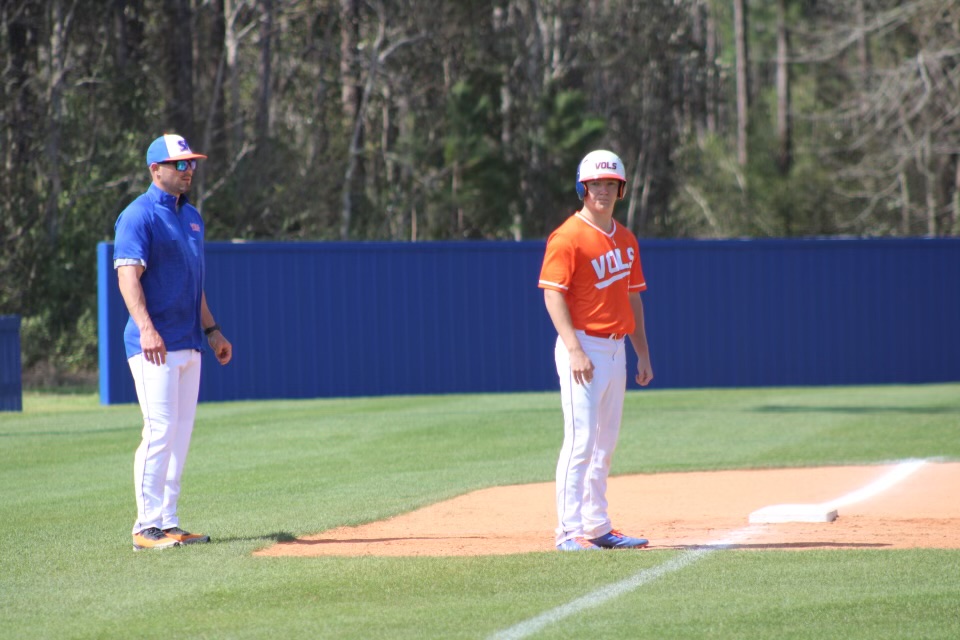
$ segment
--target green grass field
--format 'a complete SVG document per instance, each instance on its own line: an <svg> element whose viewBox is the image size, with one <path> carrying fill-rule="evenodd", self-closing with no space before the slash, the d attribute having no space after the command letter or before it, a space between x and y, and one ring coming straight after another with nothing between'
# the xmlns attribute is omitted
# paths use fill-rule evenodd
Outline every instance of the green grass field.
<svg viewBox="0 0 960 640"><path fill-rule="evenodd" d="M377 520L487 486L551 481L563 431L558 393L374 398L201 404L179 509L183 526L213 535L214 543L161 552L132 552L129 532L135 515L131 470L140 430L139 410L133 405L101 407L95 395L25 394L23 413L0 413L0 638L347 638L488 638L624 580L648 574L689 552L669 550L567 554L554 552L471 558L262 558L250 553L277 540ZM718 551L600 604L540 627L532 638L960 638L960 550L819 550L815 551ZM960 459L960 384L872 387L630 391L613 473L826 465L922 458Z"/></svg>

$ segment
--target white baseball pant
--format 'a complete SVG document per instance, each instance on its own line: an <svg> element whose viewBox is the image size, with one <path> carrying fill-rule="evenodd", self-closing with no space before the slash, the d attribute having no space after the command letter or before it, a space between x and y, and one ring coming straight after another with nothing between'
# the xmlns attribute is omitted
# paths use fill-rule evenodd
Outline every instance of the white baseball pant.
<svg viewBox="0 0 960 640"><path fill-rule="evenodd" d="M128 361L133 377L144 421L141 442L135 454L134 471L134 482L138 516L132 532L136 534L146 528L155 527L162 529L179 526L177 511L181 477L189 448L197 406L201 368L201 353L194 350L179 350L166 353L166 364L157 365L146 361L141 354L131 357Z"/></svg>
<svg viewBox="0 0 960 640"><path fill-rule="evenodd" d="M555 358L561 389L561 399L564 417L564 438L556 470L556 497L558 516L556 545L575 537L597 538L608 533L613 529L607 511L606 491L612 456L618 440L626 387L626 366L625 341L591 337L578 330L577 335L583 348L595 367L591 383L575 384L570 367L568 350L558 337L555 350Z"/></svg>

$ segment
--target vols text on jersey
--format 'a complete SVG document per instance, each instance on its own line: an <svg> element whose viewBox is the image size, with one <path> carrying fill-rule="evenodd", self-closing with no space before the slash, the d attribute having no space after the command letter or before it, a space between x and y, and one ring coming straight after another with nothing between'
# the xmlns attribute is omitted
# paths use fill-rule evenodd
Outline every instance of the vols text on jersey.
<svg viewBox="0 0 960 640"><path fill-rule="evenodd" d="M597 277L596 288L603 289L621 279L629 276L635 255L632 247L627 247L627 262L623 260L620 247L611 249L601 256L590 260Z"/></svg>

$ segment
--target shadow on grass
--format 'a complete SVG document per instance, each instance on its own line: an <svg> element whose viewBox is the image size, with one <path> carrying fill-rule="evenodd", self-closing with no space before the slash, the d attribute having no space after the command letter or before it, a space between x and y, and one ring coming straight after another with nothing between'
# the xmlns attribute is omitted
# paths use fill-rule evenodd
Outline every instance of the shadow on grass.
<svg viewBox="0 0 960 640"><path fill-rule="evenodd" d="M289 532L281 531L273 533L257 536L217 537L213 537L211 542L218 543L247 542L257 541L286 542L294 542L298 538Z"/></svg>
<svg viewBox="0 0 960 640"><path fill-rule="evenodd" d="M84 435L105 433L124 432L131 430L130 426L124 426L120 427L92 429L76 429L68 431L22 431L13 433L9 432L0 432L0 438L7 437L34 437L39 436L62 437L68 436L73 437ZM137 426L131 428L137 431Z"/></svg>
<svg viewBox="0 0 960 640"><path fill-rule="evenodd" d="M865 415L872 414L914 414L919 415L960 414L960 409L953 407L882 407L860 406L804 406L772 405L753 409L752 411L759 413L782 413L786 414L799 413L822 413L861 414Z"/></svg>
<svg viewBox="0 0 960 640"><path fill-rule="evenodd" d="M481 540L486 538L483 536L439 536L411 536L380 538L328 539L293 539L282 542L291 542L297 545L306 545L310 546L315 545L352 544L376 544L389 542L412 541L460 540L475 539Z"/></svg>

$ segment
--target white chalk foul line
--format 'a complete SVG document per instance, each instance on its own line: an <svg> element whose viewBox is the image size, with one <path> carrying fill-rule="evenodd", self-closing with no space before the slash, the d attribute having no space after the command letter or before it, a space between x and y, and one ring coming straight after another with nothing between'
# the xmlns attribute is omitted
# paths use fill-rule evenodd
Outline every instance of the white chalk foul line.
<svg viewBox="0 0 960 640"><path fill-rule="evenodd" d="M563 605L490 636L488 640L520 640L536 633L548 626L584 610L593 608L621 595L629 592L668 573L679 570L695 562L711 550L709 549L698 549L699 550L684 553L659 566L644 570L620 582L615 583Z"/></svg>
<svg viewBox="0 0 960 640"><path fill-rule="evenodd" d="M628 593L667 574L680 570L698 561L710 553L733 545L758 533L765 528L757 525L750 526L733 532L725 539L708 543L700 548L685 552L658 566L643 570L621 581L614 583L490 636L488 640L520 640L538 632L549 625L588 609L596 607L624 594ZM603 553L632 553L629 551L607 551Z"/></svg>
<svg viewBox="0 0 960 640"><path fill-rule="evenodd" d="M621 581L609 585L490 636L488 640L522 640L552 624L588 609L594 608L622 595L630 592L663 576L690 566L712 552L730 547L763 532L767 527L752 525L733 532L724 539L708 543L700 548L685 552L658 566L643 570ZM926 464L926 460L907 460L900 463L891 471L868 485L825 504L833 508L858 502L881 493L904 479ZM612 553L624 553L624 551L615 551Z"/></svg>
<svg viewBox="0 0 960 640"><path fill-rule="evenodd" d="M890 488L903 480L918 470L926 464L928 460L920 459L900 461L895 468L868 485L834 500L823 504L824 508L831 510L868 499Z"/></svg>

